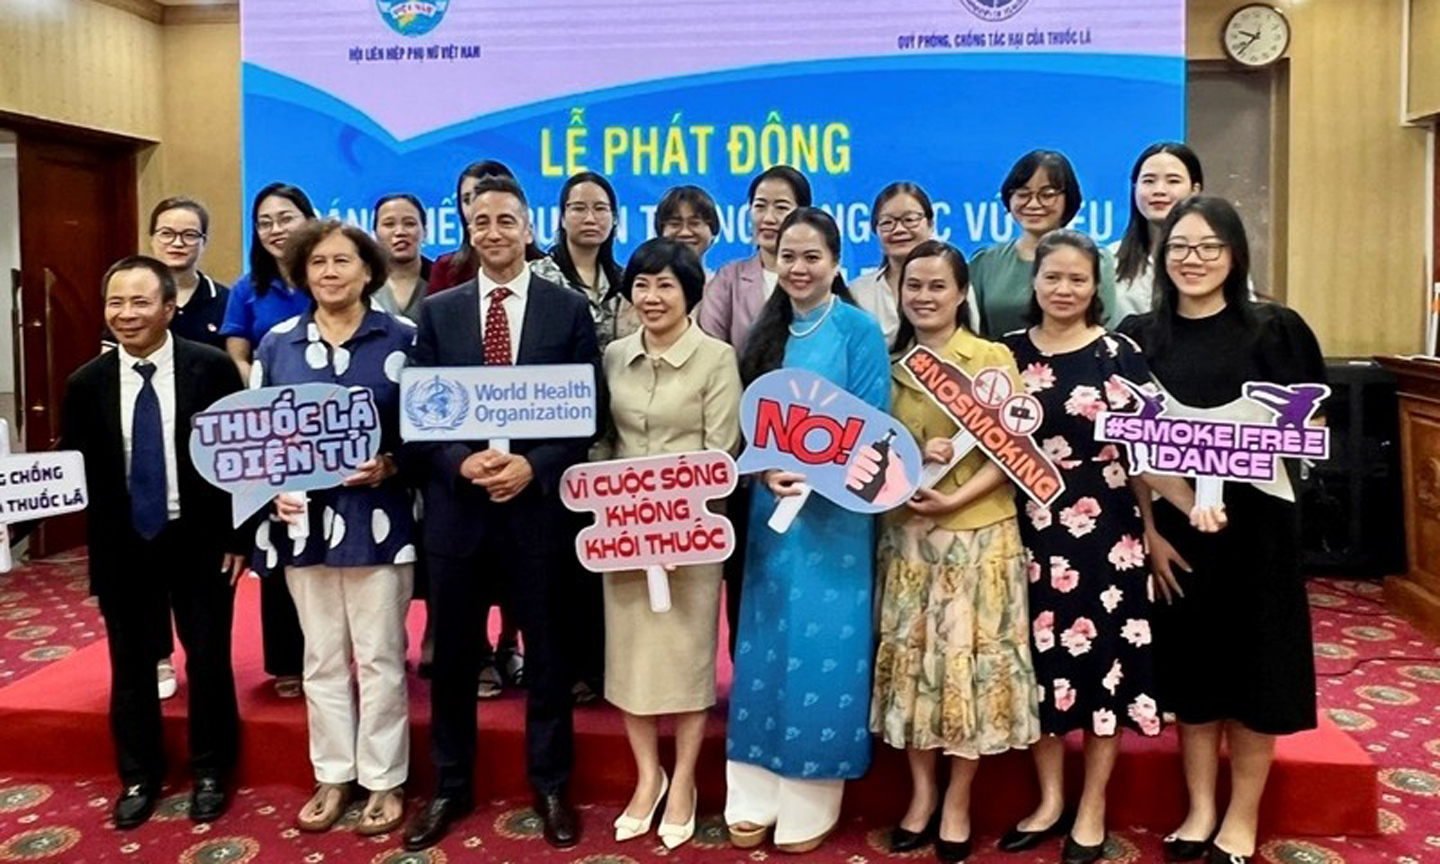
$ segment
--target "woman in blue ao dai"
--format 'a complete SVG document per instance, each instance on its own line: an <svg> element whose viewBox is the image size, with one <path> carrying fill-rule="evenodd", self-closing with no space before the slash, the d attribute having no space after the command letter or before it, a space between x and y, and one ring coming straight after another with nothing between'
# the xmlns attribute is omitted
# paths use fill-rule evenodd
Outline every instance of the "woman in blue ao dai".
<svg viewBox="0 0 1440 864"><path fill-rule="evenodd" d="M743 847L759 845L773 828L775 841L783 851L802 852L817 848L838 820L845 780L863 776L871 762L868 720L872 656L873 517L845 510L818 496L811 496L787 532L777 533L766 524L779 498L797 494L803 475L768 471L752 502L727 739L727 801L725 815L733 844ZM780 366L810 370L880 410L889 408L889 357L877 322L853 304L838 274L841 237L833 220L820 209L800 208L787 217L780 229L777 254L780 288L769 299L751 335L740 369L746 383Z"/></svg>

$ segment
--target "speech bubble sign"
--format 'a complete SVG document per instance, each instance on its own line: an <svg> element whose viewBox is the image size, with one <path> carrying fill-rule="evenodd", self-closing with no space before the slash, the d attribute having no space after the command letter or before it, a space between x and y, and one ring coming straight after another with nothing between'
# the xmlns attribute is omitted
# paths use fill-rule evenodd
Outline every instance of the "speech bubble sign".
<svg viewBox="0 0 1440 864"><path fill-rule="evenodd" d="M582 530L574 542L580 563L593 573L649 567L724 562L734 551L734 533L729 519L708 509L706 502L733 492L738 474L734 460L723 451L702 451L576 464L562 474L561 500L570 510L595 513L596 523Z"/></svg>
<svg viewBox="0 0 1440 864"><path fill-rule="evenodd" d="M372 392L367 388L349 388L336 384L310 383L242 391L223 398L193 417L188 449L195 468L206 481L232 494L232 514L237 527L280 492L300 492L337 486L379 451L381 429Z"/></svg>
<svg viewBox="0 0 1440 864"><path fill-rule="evenodd" d="M1122 378L1118 380L1136 396L1135 408L1125 411L1103 410L1096 415L1095 440L1125 445L1134 473L1154 473L1208 480L1248 482L1286 498L1290 495L1288 480L1278 465L1279 458L1326 460L1330 451L1330 428L1310 424L1330 390L1327 385L1309 383L1286 385L1254 380L1243 385L1241 398L1208 410L1187 406L1157 388L1141 386Z"/></svg>
<svg viewBox="0 0 1440 864"><path fill-rule="evenodd" d="M590 364L552 364L540 365L444 367L406 367L401 374L401 437L407 441L460 441L553 438L587 438L595 435L597 420L595 370Z"/></svg>
<svg viewBox="0 0 1440 864"><path fill-rule="evenodd" d="M570 510L595 513L596 522L579 533L574 544L583 567L596 573L645 568L652 611L663 612L671 608L667 566L723 562L734 553L734 530L728 518L708 510L707 501L728 495L736 487L738 472L731 456L721 451L702 451L577 464L566 470L561 480L561 500Z"/></svg>
<svg viewBox="0 0 1440 864"><path fill-rule="evenodd" d="M778 369L758 378L743 392L740 417L747 445L738 462L739 472L751 473L774 469L805 474L805 486L843 508L860 513L886 512L910 498L918 486L921 463L920 450L908 430L894 417L868 404L819 375L802 369Z"/></svg>
<svg viewBox="0 0 1440 864"><path fill-rule="evenodd" d="M77 451L51 451L0 456L0 523L34 520L83 510L88 502L83 455Z"/></svg>
<svg viewBox="0 0 1440 864"><path fill-rule="evenodd" d="M958 366L947 361L928 348L916 346L902 358L902 365L917 384L1030 498L1047 507L1063 493L1065 486L1062 474L1031 437L1043 420L1043 409L1038 400L1026 393L1011 393L1011 383L1005 370L996 368L983 369L973 380Z"/></svg>

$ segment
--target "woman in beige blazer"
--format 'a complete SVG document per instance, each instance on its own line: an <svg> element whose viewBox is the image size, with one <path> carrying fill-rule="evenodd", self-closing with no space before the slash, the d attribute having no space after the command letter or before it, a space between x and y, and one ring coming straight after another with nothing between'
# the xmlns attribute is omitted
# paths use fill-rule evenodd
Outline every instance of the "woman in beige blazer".
<svg viewBox="0 0 1440 864"><path fill-rule="evenodd" d="M675 848L691 838L695 824L695 773L708 708L714 704L721 564L680 567L671 576L672 609L657 613L650 609L645 573L634 571L604 574L605 650L605 698L622 710L639 778L628 806L614 822L617 842L645 835L669 790L658 832L666 847ZM741 387L734 348L707 334L689 318L704 289L704 271L692 248L670 238L653 238L634 252L622 279L622 290L640 316L642 330L611 342L604 354L616 459L709 449L734 452L740 444L739 411ZM658 718L663 715L675 715L676 755L673 777L667 777L658 755Z"/></svg>

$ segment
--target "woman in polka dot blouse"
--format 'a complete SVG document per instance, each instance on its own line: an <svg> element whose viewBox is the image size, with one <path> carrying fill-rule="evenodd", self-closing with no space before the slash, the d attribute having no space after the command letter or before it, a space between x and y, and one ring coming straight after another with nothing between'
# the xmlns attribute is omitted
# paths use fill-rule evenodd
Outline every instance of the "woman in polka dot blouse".
<svg viewBox="0 0 1440 864"><path fill-rule="evenodd" d="M342 814L355 781L371 793L356 830L374 835L397 828L401 820L409 749L406 684L404 675L405 613L411 597L416 556L411 496L397 476L392 454L399 443L399 378L413 343L415 328L407 320L370 307L369 298L386 280L384 256L374 241L360 230L333 220L309 224L293 237L285 261L294 284L311 297L312 310L278 324L261 340L251 372L251 387L312 383L336 384L371 390L382 428L379 456L363 464L341 487L310 492L308 502L284 493L275 499L276 518L261 527L256 539L264 569L283 568L305 635L304 688L307 701L311 757L318 788L299 813L298 826L306 830L327 830ZM309 532L291 532L291 524L306 523ZM358 677L358 712L353 701Z"/></svg>

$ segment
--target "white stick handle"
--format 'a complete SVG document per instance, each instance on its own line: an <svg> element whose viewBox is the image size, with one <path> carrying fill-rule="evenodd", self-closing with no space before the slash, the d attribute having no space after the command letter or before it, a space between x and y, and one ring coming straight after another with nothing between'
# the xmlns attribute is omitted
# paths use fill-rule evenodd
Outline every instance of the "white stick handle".
<svg viewBox="0 0 1440 864"><path fill-rule="evenodd" d="M798 483L793 487L798 490L798 494L780 498L767 524L776 533L786 533L810 495L811 489L807 484Z"/></svg>
<svg viewBox="0 0 1440 864"><path fill-rule="evenodd" d="M671 598L669 586L669 574L663 567L658 565L645 568L651 610L658 613L668 612L671 608Z"/></svg>
<svg viewBox="0 0 1440 864"><path fill-rule="evenodd" d="M1202 508L1213 508L1223 504L1223 497L1224 479L1216 477L1196 477L1195 506Z"/></svg>
<svg viewBox="0 0 1440 864"><path fill-rule="evenodd" d="M309 534L309 512L308 495L303 492L287 493L303 507L297 521L287 523L287 534L291 540L298 540L308 538Z"/></svg>
<svg viewBox="0 0 1440 864"><path fill-rule="evenodd" d="M7 523L0 523L0 572L10 572L13 567L13 560L10 547L10 540ZM8 421L0 418L0 456L10 456L10 451Z"/></svg>
<svg viewBox="0 0 1440 864"><path fill-rule="evenodd" d="M491 449L497 452L505 454L511 453L511 439L491 439L489 443Z"/></svg>
<svg viewBox="0 0 1440 864"><path fill-rule="evenodd" d="M967 431L963 429L950 439L953 447L953 456L947 463L926 463L921 471L920 488L927 489L932 488L944 477L977 445L976 439Z"/></svg>

